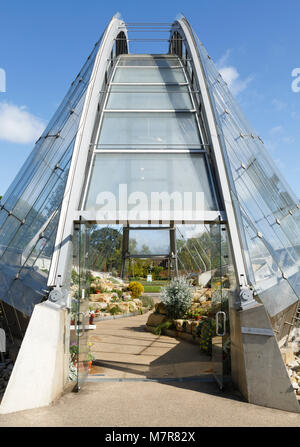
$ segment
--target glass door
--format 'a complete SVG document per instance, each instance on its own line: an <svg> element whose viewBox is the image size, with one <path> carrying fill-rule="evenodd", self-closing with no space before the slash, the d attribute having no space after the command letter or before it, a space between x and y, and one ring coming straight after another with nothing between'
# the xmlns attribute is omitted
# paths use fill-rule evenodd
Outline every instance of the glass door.
<svg viewBox="0 0 300 447"><path fill-rule="evenodd" d="M76 363L77 371L77 381L75 391L79 391L81 388L88 374L88 341L89 309L88 282L88 268L89 230L88 226L83 220L80 223L76 223L74 229L74 237L73 241L74 249L74 260L73 264L75 268L75 272L77 279L77 290L75 306L76 311L75 332L77 347L77 359Z"/></svg>
<svg viewBox="0 0 300 447"><path fill-rule="evenodd" d="M213 373L220 388L222 389L224 385L224 378L230 374L230 335L228 301L229 291L229 287L228 256L228 247L227 230L226 226L220 223L220 220L210 225L211 241L211 275L212 305L215 317L213 328L212 343L212 359Z"/></svg>

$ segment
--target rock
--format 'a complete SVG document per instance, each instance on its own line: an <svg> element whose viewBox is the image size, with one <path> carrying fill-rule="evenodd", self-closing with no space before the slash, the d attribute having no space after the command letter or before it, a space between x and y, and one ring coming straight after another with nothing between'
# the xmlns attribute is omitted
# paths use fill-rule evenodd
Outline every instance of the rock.
<svg viewBox="0 0 300 447"><path fill-rule="evenodd" d="M100 302L98 303L97 304L97 309L106 309L108 305L109 304L104 302Z"/></svg>
<svg viewBox="0 0 300 447"><path fill-rule="evenodd" d="M185 329L186 327L186 331L188 334L192 334L192 321L190 320L186 320L186 324Z"/></svg>
<svg viewBox="0 0 300 447"><path fill-rule="evenodd" d="M294 363L295 361L295 357L292 349L288 347L289 348L282 348L281 351L282 356L285 363L289 365Z"/></svg>
<svg viewBox="0 0 300 447"><path fill-rule="evenodd" d="M182 332L180 331L184 331L184 321L186 320L180 319L176 319L178 320L174 320L174 323L177 331Z"/></svg>
<svg viewBox="0 0 300 447"><path fill-rule="evenodd" d="M157 312L163 315L167 315L167 312L165 304L162 302L160 302L155 304L155 308Z"/></svg>
<svg viewBox="0 0 300 447"><path fill-rule="evenodd" d="M129 313L130 309L130 304L127 302L119 302L121 303L116 303L113 305L117 305L120 309L121 311L125 313ZM112 304L109 305L112 306Z"/></svg>
<svg viewBox="0 0 300 447"><path fill-rule="evenodd" d="M148 318L147 325L150 326L157 326L161 324L167 320L167 317L164 315L163 315L156 313L152 313Z"/></svg>
<svg viewBox="0 0 300 447"><path fill-rule="evenodd" d="M140 299L136 298L137 299L133 299L133 301L136 305L138 307L142 307L142 301Z"/></svg>
<svg viewBox="0 0 300 447"><path fill-rule="evenodd" d="M133 301L132 301L128 303L129 305L129 310L130 312L134 312L138 311L138 307L136 303Z"/></svg>

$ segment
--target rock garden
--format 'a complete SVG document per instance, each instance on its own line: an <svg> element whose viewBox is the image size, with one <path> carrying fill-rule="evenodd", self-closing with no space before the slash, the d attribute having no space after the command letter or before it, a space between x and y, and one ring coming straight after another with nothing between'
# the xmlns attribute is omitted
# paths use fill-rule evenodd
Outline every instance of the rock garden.
<svg viewBox="0 0 300 447"><path fill-rule="evenodd" d="M155 308L154 312L150 314L146 326L148 330L158 335L162 334L180 338L193 343L199 344L201 350L207 354L211 354L212 344L212 338L216 331L215 320L215 315L221 308L221 297L218 291L211 288L191 287L187 281L183 278L177 278L161 291L161 302L155 304ZM223 295L222 304L223 309L226 304L226 300ZM214 299L212 302L212 294L214 293Z"/></svg>
<svg viewBox="0 0 300 447"><path fill-rule="evenodd" d="M286 346L281 350L293 388L299 400L300 400L300 327L293 329L291 335L290 333L289 341Z"/></svg>
<svg viewBox="0 0 300 447"><path fill-rule="evenodd" d="M126 316L143 313L154 307L154 303L151 296L144 295L144 289L143 285L136 281L127 283L120 279L108 275L94 276L91 274L89 277L89 285L87 292L89 299L89 308L90 324L103 319L118 316ZM74 307L71 316L71 324L74 324L76 313L76 302L74 299ZM73 295L75 299L77 287L76 280L73 289Z"/></svg>

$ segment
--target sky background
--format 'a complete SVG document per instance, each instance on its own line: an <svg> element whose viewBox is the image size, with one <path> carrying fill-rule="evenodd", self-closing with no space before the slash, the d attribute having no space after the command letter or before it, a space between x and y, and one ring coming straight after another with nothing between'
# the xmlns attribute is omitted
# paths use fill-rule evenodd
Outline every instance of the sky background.
<svg viewBox="0 0 300 447"><path fill-rule="evenodd" d="M300 93L292 92L292 70L300 66L300 4L299 0L272 1L268 0L204 0L186 1L171 0L145 2L139 1L113 1L109 2L90 0L84 2L76 0L26 1L11 0L0 4L0 68L6 72L6 92L0 92L0 196L6 191L32 149L35 142L54 113L93 47L113 15L119 11L126 22L172 22L178 13L184 14L228 83L243 110L257 133L263 140L274 161L300 199ZM166 52L168 47L160 43L147 44L135 43L132 52Z"/></svg>

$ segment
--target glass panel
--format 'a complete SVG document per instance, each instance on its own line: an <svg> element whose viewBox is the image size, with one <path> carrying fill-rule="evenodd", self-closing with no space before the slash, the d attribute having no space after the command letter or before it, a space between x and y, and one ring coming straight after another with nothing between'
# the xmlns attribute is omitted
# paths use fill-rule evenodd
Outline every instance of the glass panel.
<svg viewBox="0 0 300 447"><path fill-rule="evenodd" d="M77 349L76 350L77 382L77 391L80 390L88 374L89 369L88 366L88 336L89 314L89 297L87 292L88 286L88 272L87 268L89 244L89 230L85 224L79 224L75 230L74 239L74 270L77 275L72 275L77 277L76 292L73 302L74 316L75 320L71 326L71 330L75 330L75 334L71 334L71 347L72 345L72 339L75 335Z"/></svg>
<svg viewBox="0 0 300 447"><path fill-rule="evenodd" d="M129 145L132 147L149 144L161 146L168 145L183 145L186 147L193 145L200 146L200 139L196 122L195 114L191 113L134 113L115 113L105 112L98 144L103 145L109 145L109 147L116 145Z"/></svg>
<svg viewBox="0 0 300 447"><path fill-rule="evenodd" d="M130 229L129 236L129 251L130 255L141 255L162 254L169 255L170 251L170 241L169 230L134 230Z"/></svg>
<svg viewBox="0 0 300 447"><path fill-rule="evenodd" d="M163 202L156 203L154 194L163 193L173 194L179 208L189 198L182 193L190 191L192 198L191 208L194 210L196 206L196 192L199 192L199 201L197 205L197 210L217 210L217 205L214 199L213 188L208 175L208 168L203 154L170 154L164 153L160 154L141 154L137 155L133 153L119 154L97 154L94 159L91 177L87 195L85 209L90 210L101 211L107 198L115 198L116 202L112 201L105 205L106 210L111 209L115 206L119 206L120 192L124 193L126 188L127 199L131 204L124 204L130 210L135 210L141 194L146 194L146 204L154 211L161 207ZM170 207L175 206L175 202L172 201Z"/></svg>
<svg viewBox="0 0 300 447"><path fill-rule="evenodd" d="M238 199L234 202L237 214L243 213L244 224L239 227L244 250L247 255L248 275L257 294L272 317L295 302L300 295L300 256L298 245L299 222L296 210L297 198L285 181L272 160L262 141L248 122L200 41L195 36L206 77L219 132L222 138L224 151L228 160L233 180L233 195Z"/></svg>
<svg viewBox="0 0 300 447"><path fill-rule="evenodd" d="M180 60L176 57L153 57L145 55L133 56L127 55L129 56L123 56L119 59L118 66L150 66L165 67L180 66Z"/></svg>
<svg viewBox="0 0 300 447"><path fill-rule="evenodd" d="M192 109L192 104L190 95L186 86L140 86L136 85L128 86L113 85L110 91L106 108L109 109L169 109Z"/></svg>
<svg viewBox="0 0 300 447"><path fill-rule="evenodd" d="M152 68L142 68L118 67L115 72L113 79L113 82L124 83L182 83L186 82L183 70L180 68L175 68L171 69L151 67Z"/></svg>
<svg viewBox="0 0 300 447"><path fill-rule="evenodd" d="M231 292L233 274L231 267L232 267L229 256L227 233L226 227L217 222L212 224L210 229L211 243L211 284L212 298L213 314L215 314L215 323L212 329L213 333L212 340L212 359L214 375L221 389L224 387L224 377L230 373L230 337L229 314L229 295Z"/></svg>

